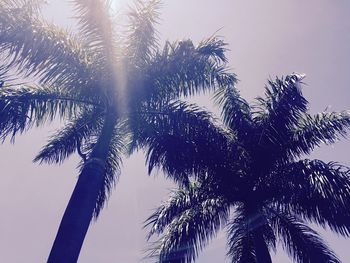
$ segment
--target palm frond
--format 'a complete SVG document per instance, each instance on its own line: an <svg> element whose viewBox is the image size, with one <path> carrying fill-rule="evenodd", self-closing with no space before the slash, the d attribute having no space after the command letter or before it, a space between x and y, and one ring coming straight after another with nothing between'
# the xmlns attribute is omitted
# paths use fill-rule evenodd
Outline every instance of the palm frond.
<svg viewBox="0 0 350 263"><path fill-rule="evenodd" d="M251 263L256 263L256 258L254 244L252 237L251 237L249 221L242 213L236 214L234 219L230 222L228 230L228 245L229 249L227 255L231 258L231 262L244 263L244 262Z"/></svg>
<svg viewBox="0 0 350 263"><path fill-rule="evenodd" d="M218 167L222 161L222 154L229 153L228 148L233 141L233 137L229 136L227 132L223 130L212 122L212 118L210 114L193 105L189 105L182 102L175 102L155 112L148 110L139 116L141 121L137 123L135 138L136 144L147 150L147 160L150 174L154 168L160 168L164 170L169 177L181 184L186 184L190 175L199 175L208 168Z"/></svg>
<svg viewBox="0 0 350 263"><path fill-rule="evenodd" d="M32 13L37 14L41 8L44 3L45 5L46 1L44 0L3 0L0 4L0 8L5 8L3 7L10 8L20 8L24 10L29 13Z"/></svg>
<svg viewBox="0 0 350 263"><path fill-rule="evenodd" d="M327 113L325 112L314 115L306 114L300 118L297 127L293 132L290 139L286 142L286 150L289 151L289 154L295 156L299 156L302 154L309 154L314 148L319 146L324 143L325 144L331 144L337 141L342 137L346 136L347 132L350 128L350 113L347 111L340 112L333 112Z"/></svg>
<svg viewBox="0 0 350 263"><path fill-rule="evenodd" d="M247 204L240 204L235 211L235 218L228 224L228 245L229 249L227 255L230 257L232 262L261 262L258 260L262 258L262 253L268 253L264 256L270 257L268 249L270 248L275 250L276 244L275 236L269 224L264 210L255 208L255 209L249 208Z"/></svg>
<svg viewBox="0 0 350 263"><path fill-rule="evenodd" d="M159 245L151 252L151 256L155 256L159 257L159 262L171 262L186 263L193 262L199 253L212 237L214 237L222 225L225 224L229 215L229 207L225 199L219 197L213 198L206 196L204 191L197 195L197 189L193 188L185 193L185 196L181 191L176 193L175 197L171 198L168 203L159 208L148 220L148 224L152 224L151 234L164 232L164 233L159 241ZM179 202L177 207L175 202Z"/></svg>
<svg viewBox="0 0 350 263"><path fill-rule="evenodd" d="M329 226L331 230L336 232L344 236L349 236L350 232L350 171L348 167L345 167L333 162L325 163L319 160L302 160L286 167L267 182L270 186L268 192L274 191L275 200L279 204L281 209L297 214L306 219L319 224L324 227Z"/></svg>
<svg viewBox="0 0 350 263"><path fill-rule="evenodd" d="M297 125L300 118L307 110L307 101L303 96L300 88L301 82L304 77L305 76L294 73L284 78L276 78L276 81L269 80L268 85L265 89L265 98L257 98L258 103L253 107L257 109L253 114L254 121L259 125L261 135L260 136L260 143L265 142L270 144L274 147L279 146L285 141L285 137L288 133L289 129L295 125Z"/></svg>
<svg viewBox="0 0 350 263"><path fill-rule="evenodd" d="M196 48L190 40L181 41L171 44L167 42L163 50L156 55L154 61L150 65L147 73L151 84L148 92L153 99L159 101L159 98L166 99L173 99L182 96L190 96L196 93L203 91L213 90L218 87L234 85L236 81L235 75L229 73L225 63L226 59L224 55L226 44L221 40L215 37L213 37L200 43Z"/></svg>
<svg viewBox="0 0 350 263"><path fill-rule="evenodd" d="M160 6L160 0L152 0L146 1L136 0L135 3L135 7L130 10L128 15L130 22L127 41L127 56L137 68L141 68L150 63L155 54L157 50L158 44L158 39L156 30L154 27L157 22L159 18L159 14L158 10Z"/></svg>
<svg viewBox="0 0 350 263"><path fill-rule="evenodd" d="M102 126L102 115L101 111L97 111L86 110L80 114L77 118L71 121L67 124L60 130L53 135L49 141L48 144L43 147L39 154L35 157L34 162L47 163L61 163L73 153L76 151L81 152L79 153L83 158L84 156L82 153L82 148L87 141L88 143L92 136L98 133Z"/></svg>
<svg viewBox="0 0 350 263"><path fill-rule="evenodd" d="M53 83L57 86L76 88L81 87L88 84L93 73L91 57L86 52L77 39L70 33L55 26L42 21L39 16L28 12L26 8L21 7L0 5L0 52L5 56L2 71L6 73L11 69L17 70L19 74L23 74L26 77L36 78L42 83Z"/></svg>
<svg viewBox="0 0 350 263"><path fill-rule="evenodd" d="M249 104L241 97L239 93L234 86L228 85L230 86L226 86L218 88L214 95L214 99L218 105L220 105L222 109L221 116L225 124L237 133L239 138L243 141L246 136L246 133L251 129L252 121L251 110Z"/></svg>
<svg viewBox="0 0 350 263"><path fill-rule="evenodd" d="M161 205L145 222L145 227L152 226L149 232L148 239L155 234L161 234L165 229L175 218L179 216L184 212L192 207L197 205L206 200L210 199L213 189L206 187L207 185L196 182L192 182L185 188L180 188L172 191L168 200Z"/></svg>
<svg viewBox="0 0 350 263"><path fill-rule="evenodd" d="M221 39L214 35L204 40L203 40L199 43L197 47L198 53L212 61L218 64L225 63L229 62L228 61L226 57L225 53L227 50L226 48L227 44Z"/></svg>
<svg viewBox="0 0 350 263"><path fill-rule="evenodd" d="M97 72L94 76L94 78L98 86L102 86L99 90L105 93L114 94L115 90L114 89L120 82L117 75L123 70L119 67L123 64L117 64L118 56L120 56L121 50L118 46L120 43L116 32L114 28L112 15L111 2L110 0L72 0L77 16L79 28L80 38L82 38L85 48L93 54L93 62ZM114 100L114 96L109 96L105 94L108 101L113 98Z"/></svg>
<svg viewBox="0 0 350 263"><path fill-rule="evenodd" d="M72 118L77 114L80 108L85 107L93 107L95 104L88 100L80 99L72 96L68 93L57 88L50 88L40 87L36 87L2 88L0 91L0 130L1 138L4 139L9 135L15 136L18 132L22 132L30 128L34 125L38 126L45 123L47 121L52 121L56 116Z"/></svg>
<svg viewBox="0 0 350 263"><path fill-rule="evenodd" d="M279 236L282 242L283 247L292 258L298 263L311 263L316 262L339 263L341 262L337 257L334 252L329 249L322 239L316 232L306 225L299 219L295 217L281 213L275 212L274 216L271 220L273 226L277 236Z"/></svg>
<svg viewBox="0 0 350 263"><path fill-rule="evenodd" d="M111 59L107 57L115 54L114 53L113 46L115 34L112 23L111 13L111 0L71 0L74 6L77 16L80 32L81 37L85 40L85 45L90 49L88 50L93 50L96 56L100 56L104 59Z"/></svg>

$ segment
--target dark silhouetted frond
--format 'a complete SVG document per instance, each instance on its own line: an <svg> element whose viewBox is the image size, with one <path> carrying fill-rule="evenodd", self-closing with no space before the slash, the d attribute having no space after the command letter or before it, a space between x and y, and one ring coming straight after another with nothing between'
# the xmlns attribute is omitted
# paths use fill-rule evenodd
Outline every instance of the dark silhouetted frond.
<svg viewBox="0 0 350 263"><path fill-rule="evenodd" d="M275 212L274 216L271 220L276 234L282 242L283 247L294 260L298 263L314 263L318 262L337 263L341 263L341 262L334 253L334 252L329 249L322 239L316 232L306 225L299 219L295 217L281 213Z"/></svg>
<svg viewBox="0 0 350 263"><path fill-rule="evenodd" d="M197 47L198 53L205 57L207 57L214 62L218 64L224 63L228 63L225 53L227 50L226 48L227 44L221 39L214 35L213 36L207 39L202 40Z"/></svg>
<svg viewBox="0 0 350 263"><path fill-rule="evenodd" d="M17 87L12 88L2 88L0 91L0 134L3 139L9 135L13 136L18 132L22 132L34 125L40 125L46 122L47 120L52 121L57 116L70 118L75 116L81 107L95 106L95 104L90 101L84 99L80 100L66 92L59 89L40 87Z"/></svg>
<svg viewBox="0 0 350 263"><path fill-rule="evenodd" d="M151 97L161 97L163 100L167 98L172 99L181 96L190 96L196 93L204 91L213 90L218 87L234 85L236 81L235 75L229 73L225 63L225 57L222 57L225 50L225 43L215 37L202 42L196 48L193 44L192 41L188 40L177 42L173 44L167 42L162 52L158 53L149 68L149 74L152 84L149 93Z"/></svg>
<svg viewBox="0 0 350 263"><path fill-rule="evenodd" d="M255 120L259 122L265 122L272 123L279 122L284 128L288 128L291 125L296 124L299 118L307 109L307 100L303 97L300 86L305 75L294 73L283 78L276 78L274 81L269 79L268 84L265 88L265 98L257 98L258 103L254 106L259 110L255 114Z"/></svg>
<svg viewBox="0 0 350 263"><path fill-rule="evenodd" d="M35 157L34 162L61 163L73 153L76 151L80 152L81 157L84 158L84 154L81 152L83 147L84 143L89 142L92 136L97 134L101 128L103 119L100 111L96 112L89 110L79 115L76 119L68 123L60 130L53 135L47 145L45 145L38 155Z"/></svg>
<svg viewBox="0 0 350 263"><path fill-rule="evenodd" d="M275 199L285 210L301 216L324 227L329 226L331 230L348 237L350 233L350 169L335 163L325 163L319 160L307 160L307 159L282 167L283 171L278 172L267 184L270 189L266 191L271 193L276 199Z"/></svg>
<svg viewBox="0 0 350 263"><path fill-rule="evenodd" d="M258 99L258 111L252 112L247 102L241 99L234 85L236 81L233 74L232 82L220 87L216 91L216 100L223 108L222 115L226 130L216 123L208 113L185 103L172 104L168 111L161 107L153 112L148 109L154 105L148 104L138 121L141 128L136 128L136 145L147 149L150 171L156 167L161 167L166 173L185 189L179 192L153 214L148 220L152 227L151 234L164 235L154 252L160 258L160 262L187 262L195 259L187 255L197 255L197 251L187 244L193 240L187 235L183 235L183 225L188 225L188 232L205 226L196 216L206 211L193 204L192 193L188 191L192 179L207 183L206 189L211 189L210 199L221 198L227 199L227 207L237 208L228 231L229 247L228 254L234 262L244 263L271 262L270 250L276 250L276 237L280 238L290 256L297 262L329 262L336 263L341 262L315 232L303 223L315 223L344 236L350 236L350 168L333 162L325 163L319 160L299 159L302 154L307 154L322 143L330 144L345 136L350 123L349 112L331 113L324 113L311 117L307 112L307 102L301 93L300 86L303 75L293 74L269 82L265 99ZM169 44L164 54L175 54L176 47ZM194 49L191 42L183 43L186 53Z"/></svg>
<svg viewBox="0 0 350 263"><path fill-rule="evenodd" d="M160 239L157 247L151 252L151 256L155 256L159 257L159 262L171 262L186 263L193 262L199 253L212 237L214 237L221 226L225 224L229 215L229 208L225 199L219 197L211 198L209 193L193 184L188 190L180 190L174 194L172 198L155 212L148 220L148 224L152 226L151 234L163 232L163 229L165 233Z"/></svg>
<svg viewBox="0 0 350 263"><path fill-rule="evenodd" d="M228 133L213 123L211 115L196 106L187 104L182 102L176 102L166 107L164 107L159 111L153 112L149 109L143 113L138 123L139 127L139 133L135 133L137 144L147 150L147 159L150 173L155 168L160 168L164 170L168 176L180 183L186 184L188 181L188 176L201 174L197 172L205 169L205 167L212 168L219 165L222 153L228 152L228 148L231 143L233 144L233 137L228 135Z"/></svg>
<svg viewBox="0 0 350 263"><path fill-rule="evenodd" d="M234 86L229 85L218 88L214 95L215 102L220 105L222 109L221 115L224 123L238 134L239 139L244 140L252 125L253 125L250 107L248 103L241 97L239 93Z"/></svg>
<svg viewBox="0 0 350 263"><path fill-rule="evenodd" d="M251 236L251 231L248 218L242 213L238 210L236 215L234 219L229 223L228 234L228 247L229 249L227 254L230 258L232 262L243 263L247 262L248 263L255 263L256 259L255 250L253 240Z"/></svg>
<svg viewBox="0 0 350 263"><path fill-rule="evenodd" d="M161 234L167 226L171 223L173 219L179 216L184 212L192 207L197 205L206 200L210 199L213 194L213 189L207 188L205 184L191 182L186 188L178 189L171 192L170 198L159 207L145 222L146 223L145 227L151 226L149 233L149 238L155 234Z"/></svg>
<svg viewBox="0 0 350 263"><path fill-rule="evenodd" d="M302 96L300 85L304 76L295 73L282 78L278 78L274 81L270 80L265 90L265 98L257 98L258 103L253 107L257 109L254 113L254 121L259 124L260 132L260 136L259 143L271 144L272 148L277 148L278 149L282 147L283 143L287 138L285 138L289 131L293 126L298 124L300 117L307 111L307 100Z"/></svg>
<svg viewBox="0 0 350 263"><path fill-rule="evenodd" d="M290 151L290 154L298 156L302 154L309 154L316 147L321 146L321 144L331 144L337 141L341 138L346 136L347 132L350 128L350 113L347 111L343 111L341 112L320 113L313 116L308 114L305 115L300 118L297 128L293 132L290 139L286 142L286 150Z"/></svg>
<svg viewBox="0 0 350 263"><path fill-rule="evenodd" d="M274 233L269 224L264 210L260 208L248 208L249 205L245 204L239 204L235 212L235 218L229 223L228 234L228 242L229 250L227 254L231 259L232 262L260 262L259 259L263 262L267 262L265 257L265 261L261 259L266 256L270 257L268 253L269 248L275 250L276 248L276 241Z"/></svg>

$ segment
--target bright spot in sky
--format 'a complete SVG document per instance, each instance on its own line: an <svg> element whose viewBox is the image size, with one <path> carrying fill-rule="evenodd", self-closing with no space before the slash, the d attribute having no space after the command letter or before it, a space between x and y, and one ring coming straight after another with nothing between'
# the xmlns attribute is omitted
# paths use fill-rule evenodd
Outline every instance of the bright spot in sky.
<svg viewBox="0 0 350 263"><path fill-rule="evenodd" d="M126 8L124 7L127 7L129 1L130 4L130 1L126 0L112 0L111 3L111 7L112 7L114 11L118 12L123 11L121 10Z"/></svg>

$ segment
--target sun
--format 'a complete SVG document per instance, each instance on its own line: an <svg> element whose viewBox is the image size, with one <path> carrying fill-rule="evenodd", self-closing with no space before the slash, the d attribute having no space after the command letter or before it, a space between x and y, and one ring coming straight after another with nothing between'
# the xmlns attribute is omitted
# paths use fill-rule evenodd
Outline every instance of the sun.
<svg viewBox="0 0 350 263"><path fill-rule="evenodd" d="M116 12L122 11L121 10L122 8L127 6L131 1L129 0L111 0L111 8Z"/></svg>

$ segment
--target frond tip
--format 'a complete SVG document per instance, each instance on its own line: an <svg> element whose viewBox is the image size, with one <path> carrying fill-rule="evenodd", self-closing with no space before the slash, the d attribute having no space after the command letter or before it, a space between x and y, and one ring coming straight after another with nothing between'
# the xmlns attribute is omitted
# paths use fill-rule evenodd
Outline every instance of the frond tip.
<svg viewBox="0 0 350 263"><path fill-rule="evenodd" d="M2 71L7 72L11 70L25 77L37 80L42 83L76 89L81 87L83 82L85 85L93 72L91 66L91 57L75 36L67 31L42 21L41 17L30 12L25 8L12 6L6 7L0 6L0 52L5 59L2 61L3 67ZM28 2L26 6L33 6L27 1L23 2Z"/></svg>
<svg viewBox="0 0 350 263"><path fill-rule="evenodd" d="M341 263L341 262L334 253L335 252L331 251L318 234L313 230L307 226L301 221L294 217L286 215L279 213L275 213L275 216L272 220L276 233L280 236L283 246L288 253L297 263L314 262Z"/></svg>
<svg viewBox="0 0 350 263"><path fill-rule="evenodd" d="M52 136L47 145L43 147L39 154L35 157L34 162L47 163L61 163L73 153L76 151L81 151L82 146L94 135L101 129L102 123L102 116L101 112L88 111L84 111L79 117L66 124L64 128L60 130Z"/></svg>
<svg viewBox="0 0 350 263"><path fill-rule="evenodd" d="M146 222L151 227L150 236L156 233L160 234L164 231L166 234L162 235L157 245L151 253L151 256L158 257L159 261L166 263L170 262L189 263L194 261L199 253L209 241L210 239L214 237L222 225L225 224L228 217L229 211L225 198L215 198L210 195L210 189L206 189L204 185L191 184L188 189L175 191L170 200L162 205Z"/></svg>
<svg viewBox="0 0 350 263"><path fill-rule="evenodd" d="M80 108L89 105L90 101L79 100L68 93L59 89L34 86L29 88L29 87L2 88L0 91L0 138L4 139L9 135L15 136L18 132L20 133L30 128L34 125L38 126L43 124L47 121L53 121L56 116L72 118L77 114Z"/></svg>
<svg viewBox="0 0 350 263"><path fill-rule="evenodd" d="M157 50L158 46L158 39L157 32L154 26L158 22L159 16L160 0L143 1L139 0L135 2L135 7L130 10L128 16L130 21L127 44L127 56L132 60L136 67L141 67L151 62Z"/></svg>

